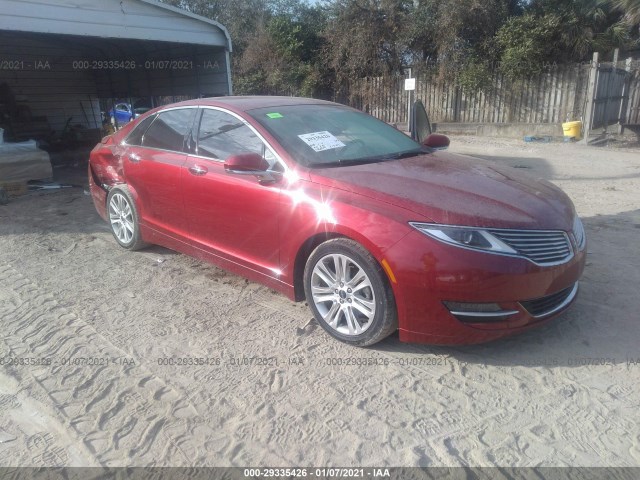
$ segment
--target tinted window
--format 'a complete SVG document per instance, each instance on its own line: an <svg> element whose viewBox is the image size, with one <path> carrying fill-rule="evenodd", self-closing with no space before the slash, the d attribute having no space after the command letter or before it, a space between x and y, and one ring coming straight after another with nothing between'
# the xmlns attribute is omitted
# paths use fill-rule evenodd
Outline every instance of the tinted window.
<svg viewBox="0 0 640 480"><path fill-rule="evenodd" d="M275 159L259 137L239 119L225 112L209 109L203 109L198 135L197 155L225 161L231 155L243 153L258 153L267 159L272 166Z"/></svg>
<svg viewBox="0 0 640 480"><path fill-rule="evenodd" d="M196 109L180 109L172 110L160 113L156 119L144 134L142 140L142 145L146 147L175 151L184 151L184 146L186 134L190 131Z"/></svg>
<svg viewBox="0 0 640 480"><path fill-rule="evenodd" d="M141 121L133 130L129 135L126 140L126 144L138 146L142 144L142 138L148 127L152 123L156 116L151 114L150 116Z"/></svg>

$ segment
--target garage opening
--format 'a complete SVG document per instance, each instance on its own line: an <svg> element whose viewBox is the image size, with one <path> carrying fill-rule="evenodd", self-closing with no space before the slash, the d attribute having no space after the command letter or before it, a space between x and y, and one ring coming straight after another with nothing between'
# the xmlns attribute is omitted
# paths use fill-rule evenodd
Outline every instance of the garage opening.
<svg viewBox="0 0 640 480"><path fill-rule="evenodd" d="M80 2L69 0L0 0L0 127L3 131L4 147L0 147L0 183L18 179L7 170L7 163L15 162L15 158L3 159L3 150L12 150L6 145L35 141L38 148L49 153L53 165L86 159L89 151L111 127L118 128L148 109L176 101L201 97L227 95L232 93L229 63L231 44L227 30L218 23L152 0L87 0Z"/></svg>

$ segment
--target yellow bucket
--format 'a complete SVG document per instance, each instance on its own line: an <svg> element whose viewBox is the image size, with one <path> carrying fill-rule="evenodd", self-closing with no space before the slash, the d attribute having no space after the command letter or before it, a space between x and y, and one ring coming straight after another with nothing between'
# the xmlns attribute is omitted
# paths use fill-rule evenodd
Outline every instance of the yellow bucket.
<svg viewBox="0 0 640 480"><path fill-rule="evenodd" d="M576 140L581 138L582 122L580 121L573 121L571 122L567 122L562 124L563 132L565 137L572 137L576 139Z"/></svg>

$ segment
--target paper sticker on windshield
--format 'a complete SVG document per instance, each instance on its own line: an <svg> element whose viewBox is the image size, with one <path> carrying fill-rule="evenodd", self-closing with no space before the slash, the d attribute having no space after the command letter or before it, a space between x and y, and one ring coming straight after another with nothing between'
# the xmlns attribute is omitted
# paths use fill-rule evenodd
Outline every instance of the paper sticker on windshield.
<svg viewBox="0 0 640 480"><path fill-rule="evenodd" d="M277 112L272 112L274 113L268 113L265 115L271 119L274 119L283 118L283 115Z"/></svg>
<svg viewBox="0 0 640 480"><path fill-rule="evenodd" d="M327 131L323 131L312 133L297 136L308 145L316 152L317 152L344 147L346 145Z"/></svg>

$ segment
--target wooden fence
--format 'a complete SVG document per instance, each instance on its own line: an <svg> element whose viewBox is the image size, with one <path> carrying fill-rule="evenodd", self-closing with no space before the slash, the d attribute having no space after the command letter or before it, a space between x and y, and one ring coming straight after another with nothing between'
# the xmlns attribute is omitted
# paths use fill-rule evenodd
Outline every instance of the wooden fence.
<svg viewBox="0 0 640 480"><path fill-rule="evenodd" d="M591 130L605 129L613 125L628 125L640 127L640 61L628 60L614 64L598 61L597 53L591 63L547 66L540 74L521 80L511 81L496 71L485 89L472 91L463 88L453 82L439 80L433 75L422 73L416 75L416 88L411 97L423 101L432 122L487 123L560 124L567 121L582 120L585 124L585 135ZM340 91L326 94L326 98L364 111L388 123L396 124L407 123L409 94L404 88L404 76L391 76L355 79ZM294 95L294 91L290 89L260 93Z"/></svg>
<svg viewBox="0 0 640 480"><path fill-rule="evenodd" d="M599 63L594 63L549 66L541 74L519 81L511 81L496 72L486 89L475 91L468 91L453 83L438 81L432 76L421 74L416 76L416 88L412 98L422 100L433 122L556 124L571 120L585 120L587 106L591 94L595 100L608 94L602 89L612 90L608 95L615 100L596 105L596 109L607 108L603 115L593 115L591 129L601 128L617 123L629 125L640 125L640 63L628 61L622 70L609 63ZM336 100L367 112L389 123L403 123L407 121L408 92L404 91L404 78L400 77L364 78L353 81L344 92L335 96ZM594 71L609 71L616 73L615 79L604 82L593 82L597 89L591 92L589 80L595 75ZM607 117L598 121L605 113Z"/></svg>
<svg viewBox="0 0 640 480"><path fill-rule="evenodd" d="M549 66L542 74L520 81L510 81L500 74L495 74L488 87L480 91L469 91L451 83L439 82L432 76L418 75L414 97L423 101L432 120L436 122L507 123L559 123L569 120L581 119L585 108L590 70L590 64ZM407 113L408 93L403 89L404 77L388 78L367 78L355 80L349 87L348 91L336 98L390 123L406 123Z"/></svg>

